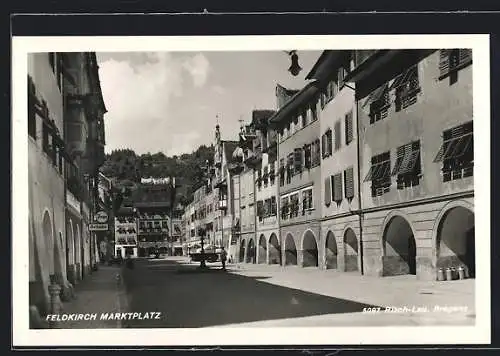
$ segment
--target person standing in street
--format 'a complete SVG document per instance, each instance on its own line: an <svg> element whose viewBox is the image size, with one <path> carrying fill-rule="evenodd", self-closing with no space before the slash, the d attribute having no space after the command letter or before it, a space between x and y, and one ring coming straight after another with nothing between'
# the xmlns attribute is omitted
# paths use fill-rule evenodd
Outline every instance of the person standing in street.
<svg viewBox="0 0 500 356"><path fill-rule="evenodd" d="M224 246L222 246L221 253L222 270L224 270L225 272L226 268L227 252L225 250Z"/></svg>

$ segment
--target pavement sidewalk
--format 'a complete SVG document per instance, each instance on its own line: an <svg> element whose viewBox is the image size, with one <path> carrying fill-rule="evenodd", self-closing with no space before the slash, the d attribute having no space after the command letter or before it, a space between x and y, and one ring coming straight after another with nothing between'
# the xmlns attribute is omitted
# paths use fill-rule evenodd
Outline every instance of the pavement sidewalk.
<svg viewBox="0 0 500 356"><path fill-rule="evenodd" d="M100 265L98 270L94 272L75 286L76 299L63 304L61 315L72 315L81 314L86 315L89 320L72 320L60 321L60 328L64 329L93 328L121 328L121 320L101 320L101 314L108 313L119 313L127 311L126 294L122 281L122 267L118 266L110 266ZM96 319L90 318L88 315L96 315Z"/></svg>
<svg viewBox="0 0 500 356"><path fill-rule="evenodd" d="M337 298L346 299L372 305L381 306L383 310L373 312L373 321L380 319L399 319L398 316L403 316L412 320L411 324L427 324L444 323L473 324L475 319L475 279L459 280L445 282L417 280L414 276L377 277L363 276L356 273L347 273L334 270L320 270L316 268L302 268L294 266L283 267L278 265L258 265L241 263L229 266L229 272L250 277L262 277L261 281L267 283ZM385 307L408 308L399 312L383 313ZM429 312L422 313L422 309L416 311L416 308L427 308Z"/></svg>

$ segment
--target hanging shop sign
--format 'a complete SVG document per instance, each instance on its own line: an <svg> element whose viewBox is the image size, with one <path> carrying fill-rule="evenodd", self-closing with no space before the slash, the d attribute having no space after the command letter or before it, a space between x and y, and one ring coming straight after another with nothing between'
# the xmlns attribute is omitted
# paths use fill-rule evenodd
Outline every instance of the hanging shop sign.
<svg viewBox="0 0 500 356"><path fill-rule="evenodd" d="M106 224L108 221L108 215L107 213L103 211L100 211L96 213L94 217L94 221L101 224Z"/></svg>
<svg viewBox="0 0 500 356"><path fill-rule="evenodd" d="M107 231L108 229L108 224L98 223L91 223L93 224L89 224L89 230L92 231Z"/></svg>

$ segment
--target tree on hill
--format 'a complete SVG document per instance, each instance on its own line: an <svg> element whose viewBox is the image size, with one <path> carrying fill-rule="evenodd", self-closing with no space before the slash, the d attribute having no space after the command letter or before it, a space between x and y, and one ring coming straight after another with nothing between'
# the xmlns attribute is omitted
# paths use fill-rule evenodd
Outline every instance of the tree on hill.
<svg viewBox="0 0 500 356"><path fill-rule="evenodd" d="M106 159L104 164L101 168L101 172L109 178L114 178L119 186L125 185L133 188L133 183L139 183L142 177L175 177L177 186L176 201L184 205L191 201L194 191L198 189L203 183L204 172L203 167L207 161L213 161L214 150L213 146L202 145L192 153L185 153L179 156L168 157L161 152L138 155L131 149L123 149L115 150L106 155Z"/></svg>

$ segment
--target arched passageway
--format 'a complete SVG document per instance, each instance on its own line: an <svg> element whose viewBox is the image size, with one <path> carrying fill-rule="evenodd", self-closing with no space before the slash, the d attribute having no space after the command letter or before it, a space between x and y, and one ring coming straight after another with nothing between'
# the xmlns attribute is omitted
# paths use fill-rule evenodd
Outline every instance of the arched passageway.
<svg viewBox="0 0 500 356"><path fill-rule="evenodd" d="M279 242L277 238L276 234L272 233L270 237L269 242L269 264L280 264L281 266L281 256Z"/></svg>
<svg viewBox="0 0 500 356"><path fill-rule="evenodd" d="M325 248L325 265L326 269L336 269L337 267L337 258L338 254L337 245L334 234L330 231L329 230L326 237Z"/></svg>
<svg viewBox="0 0 500 356"><path fill-rule="evenodd" d="M255 249L256 251L255 244L253 238L251 238L250 240L249 238L247 249L247 255L246 262L249 263L255 263L256 256Z"/></svg>
<svg viewBox="0 0 500 356"><path fill-rule="evenodd" d="M353 271L359 271L358 256L359 251L358 250L358 240L356 235L354 231L350 228L345 231L343 240L344 242L344 268L346 272Z"/></svg>
<svg viewBox="0 0 500 356"><path fill-rule="evenodd" d="M384 275L396 275L409 274L416 275L416 245L415 240L411 226L406 219L400 216L395 216L390 220L385 229L383 239L384 243L385 255L384 257L386 261L384 268Z"/></svg>
<svg viewBox="0 0 500 356"><path fill-rule="evenodd" d="M459 206L452 208L446 212L439 223L437 235L437 267L442 268L453 267L457 268L461 266L466 268L470 278L474 278L476 270L475 265L475 220L474 213L466 208Z"/></svg>
<svg viewBox="0 0 500 356"><path fill-rule="evenodd" d="M297 265L297 251L295 243L292 235L288 234L285 241L285 265Z"/></svg>
<svg viewBox="0 0 500 356"><path fill-rule="evenodd" d="M309 229L305 234L303 240L302 248L303 252L303 267L318 267L318 251L316 239L313 233Z"/></svg>
<svg viewBox="0 0 500 356"><path fill-rule="evenodd" d="M258 258L258 263L260 264L264 264L268 261L266 261L267 257L267 244L266 239L264 235L261 235L259 239Z"/></svg>
<svg viewBox="0 0 500 356"><path fill-rule="evenodd" d="M241 240L239 252L239 262L244 262L245 256L246 242L243 238L243 240Z"/></svg>

